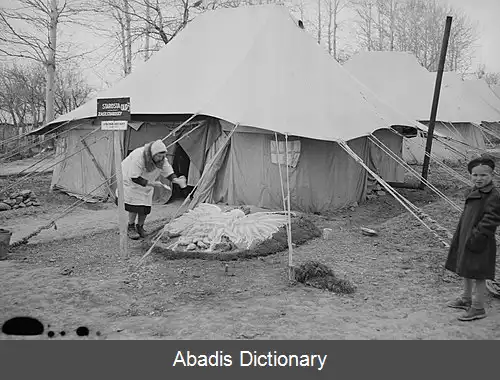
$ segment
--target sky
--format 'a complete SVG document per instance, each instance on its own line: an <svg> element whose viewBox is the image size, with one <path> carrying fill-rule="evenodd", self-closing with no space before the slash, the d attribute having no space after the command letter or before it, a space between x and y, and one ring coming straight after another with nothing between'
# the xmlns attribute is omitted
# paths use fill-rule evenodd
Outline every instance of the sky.
<svg viewBox="0 0 500 380"><path fill-rule="evenodd" d="M114 52L112 48L113 42L95 33L91 33L86 29L72 25L71 28L64 28L61 40L70 41L75 47L92 52L87 59L78 60L78 64L90 84L98 90L105 88L119 80L121 73L120 56L113 62L110 58ZM478 22L478 30L480 37L471 69L475 70L479 64L484 64L488 72L500 72L500 29L500 23L498 19L500 15L500 0L436 0L437 2L450 4L455 8L461 8L470 18L474 22ZM17 0L0 0L0 6L14 4ZM340 45L348 45L349 41L340 41ZM345 39L354 36L351 34L344 34ZM303 0L315 4L317 0Z"/></svg>
<svg viewBox="0 0 500 380"><path fill-rule="evenodd" d="M476 53L476 64L480 63L486 65L486 71L500 72L500 24L499 20L500 14L500 0L451 0L447 1L441 0L437 1L447 3L457 8L461 8L472 20L479 23L478 31L480 36Z"/></svg>

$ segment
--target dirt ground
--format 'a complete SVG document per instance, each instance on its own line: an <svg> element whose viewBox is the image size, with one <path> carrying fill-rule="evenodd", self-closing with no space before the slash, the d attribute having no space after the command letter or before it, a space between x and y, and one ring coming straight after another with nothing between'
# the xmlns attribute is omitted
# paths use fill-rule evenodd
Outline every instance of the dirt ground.
<svg viewBox="0 0 500 380"><path fill-rule="evenodd" d="M130 258L124 262L119 255L118 235L111 224L117 217L112 205L89 205L80 207L72 218L81 217L69 238L53 235L41 238L52 231L42 231L39 241L15 249L8 261L0 261L0 321L23 315L36 317L56 333L56 339L76 339L75 328L87 326L91 334L86 339L500 339L500 300L487 296L487 319L467 323L456 321L459 313L444 305L460 291L461 283L452 277L443 277L446 249L388 194L354 208L311 217L320 228L329 227L335 232L332 240L316 239L294 249L294 265L313 259L327 265L339 276L351 280L358 288L353 295L342 295L301 285L289 285L287 278L288 251L260 258L230 262L230 275L226 275L223 262L191 259L169 260L155 252L138 266L139 259L149 247L140 242L130 242ZM44 206L36 210L0 216L0 226L35 226L39 218L50 218L57 204L60 210L76 200L61 194L46 192L40 181L31 183L40 189L37 193ZM445 227L453 229L459 215L447 204L428 191L398 190ZM459 205L461 189L457 182L434 168L429 177ZM364 236L360 230L362 226L375 229L379 236ZM158 218L166 217L173 206L163 206L165 210L158 213ZM108 230L103 230L97 220L108 222ZM66 331L65 337L57 335L59 331ZM6 179L1 179L0 188L4 187ZM34 339L48 339L46 334ZM88 219L94 225L88 229ZM12 339L4 334L0 339Z"/></svg>

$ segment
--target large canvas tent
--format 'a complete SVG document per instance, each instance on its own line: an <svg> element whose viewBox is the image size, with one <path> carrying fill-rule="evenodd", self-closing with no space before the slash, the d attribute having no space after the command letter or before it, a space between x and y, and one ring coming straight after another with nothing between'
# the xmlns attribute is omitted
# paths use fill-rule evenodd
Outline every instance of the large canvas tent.
<svg viewBox="0 0 500 380"><path fill-rule="evenodd" d="M344 67L377 95L407 115L427 125L429 123L435 83L436 79L436 73L431 73L421 66L413 54L404 52L383 52L363 52L356 55L346 62ZM480 83L466 83L455 73L444 73L436 120L435 131L449 137L433 142L433 153L438 157L451 161L468 158L469 154L486 147L482 130L480 124L484 122L495 122L500 121L500 111L495 107L495 102ZM417 137L406 142L404 146L404 155L407 162L423 162L426 135L420 131Z"/></svg>
<svg viewBox="0 0 500 380"><path fill-rule="evenodd" d="M379 99L356 80L323 50L291 17L284 7L266 5L225 9L205 13L194 20L170 43L128 76L84 105L46 125L38 133L46 132L67 122L64 128L69 129L66 146L59 149L69 158L54 172L53 186L81 197L112 174L112 142L107 131L94 132L87 142L92 153L84 147L83 154L76 154L81 147L81 138L96 126L97 98L116 97L130 97L132 121L123 137L125 154L134 148L154 139L166 136L172 128L193 114L199 115L190 124L203 124L197 131L178 143L190 162L190 174L208 172L197 190L196 201L227 202L233 204L250 204L271 208L282 208L279 167L284 172L286 165L284 135L288 136L290 182L292 208L313 212L343 206L363 199L366 191L367 173L335 143L346 140L355 152L388 181L401 181L403 173L398 164L370 143L366 136L375 134L398 155L402 156L402 138L391 131L391 127L402 132L426 127L400 113ZM207 164L217 151L235 124L237 128L217 161L208 169ZM188 127L168 140L167 144L187 131ZM103 187L100 196L105 196L107 189Z"/></svg>

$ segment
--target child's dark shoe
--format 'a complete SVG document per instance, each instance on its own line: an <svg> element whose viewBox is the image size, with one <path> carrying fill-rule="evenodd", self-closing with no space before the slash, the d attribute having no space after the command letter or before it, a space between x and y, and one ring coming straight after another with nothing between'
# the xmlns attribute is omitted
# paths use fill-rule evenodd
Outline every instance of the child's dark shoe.
<svg viewBox="0 0 500 380"><path fill-rule="evenodd" d="M448 307L453 308L467 310L471 307L471 301L469 300L465 300L462 298L457 298L457 299L447 304Z"/></svg>
<svg viewBox="0 0 500 380"><path fill-rule="evenodd" d="M471 321L479 319L482 319L486 317L485 309L484 308L480 309L476 309L476 308L471 307L467 310L468 311L458 318L461 321Z"/></svg>

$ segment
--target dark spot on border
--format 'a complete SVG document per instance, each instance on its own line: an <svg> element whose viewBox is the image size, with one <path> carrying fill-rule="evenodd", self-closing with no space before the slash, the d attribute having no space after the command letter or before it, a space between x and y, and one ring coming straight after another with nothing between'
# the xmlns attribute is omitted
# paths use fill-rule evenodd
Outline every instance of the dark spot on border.
<svg viewBox="0 0 500 380"><path fill-rule="evenodd" d="M2 326L2 332L7 335L31 336L42 335L44 331L44 325L38 320L34 318L30 317L15 317L6 321Z"/></svg>
<svg viewBox="0 0 500 380"><path fill-rule="evenodd" d="M48 333L48 337L51 338L53 338L55 334L53 331L49 331Z"/></svg>
<svg viewBox="0 0 500 380"><path fill-rule="evenodd" d="M76 329L77 336L88 336L89 334L89 329L86 327L82 326Z"/></svg>
<svg viewBox="0 0 500 380"><path fill-rule="evenodd" d="M61 336L65 336L66 335L65 331L61 331L60 334Z"/></svg>

